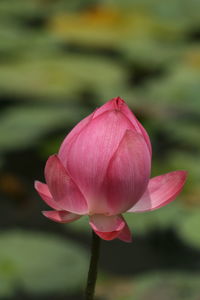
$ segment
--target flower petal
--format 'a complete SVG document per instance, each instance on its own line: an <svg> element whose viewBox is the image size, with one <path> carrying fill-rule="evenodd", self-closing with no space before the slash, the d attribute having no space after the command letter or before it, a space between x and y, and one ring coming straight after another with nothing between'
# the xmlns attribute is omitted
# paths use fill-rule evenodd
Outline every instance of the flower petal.
<svg viewBox="0 0 200 300"><path fill-rule="evenodd" d="M150 154L152 155L152 149L151 142L149 136L147 132L140 122L135 118L137 122L140 129L141 133L143 136L146 142L149 149Z"/></svg>
<svg viewBox="0 0 200 300"><path fill-rule="evenodd" d="M60 206L56 203L52 197L52 196L47 185L48 184L45 184L39 181L35 181L34 186L37 191L42 199L43 199L45 203L54 209L59 210L60 208Z"/></svg>
<svg viewBox="0 0 200 300"><path fill-rule="evenodd" d="M117 238L119 234L119 231L105 232L100 232L96 230L94 230L95 232L101 239L109 241L113 240Z"/></svg>
<svg viewBox="0 0 200 300"><path fill-rule="evenodd" d="M110 100L96 110L93 116L93 119L97 117L103 113L107 111L116 110L120 111L122 107L125 103L125 101L119 97L115 97L117 98L114 98Z"/></svg>
<svg viewBox="0 0 200 300"><path fill-rule="evenodd" d="M119 111L107 111L94 119L85 127L73 142L69 151L68 154L67 168L79 187L83 193L88 203L90 213L97 214L107 214L107 204L102 186L109 162L112 156L118 147L121 140L125 133L126 129L134 129L130 121Z"/></svg>
<svg viewBox="0 0 200 300"><path fill-rule="evenodd" d="M131 130L127 130L117 150L111 160L108 169L107 174L105 178L105 184L107 192L107 196L109 207L109 215L115 215L126 211L134 205L140 198L146 189L148 184L150 173L151 163L151 159L149 151L145 141L143 137L139 134Z"/></svg>
<svg viewBox="0 0 200 300"><path fill-rule="evenodd" d="M69 223L74 221L80 218L82 216L78 215L65 211L42 211L43 215L48 218L56 222L61 223Z"/></svg>
<svg viewBox="0 0 200 300"><path fill-rule="evenodd" d="M119 233L118 238L119 239L123 241L128 243L132 242L132 237L131 232L127 224L125 224L125 225L121 232Z"/></svg>
<svg viewBox="0 0 200 300"><path fill-rule="evenodd" d="M104 215L93 215L90 217L90 221L89 223L92 228L98 236L105 240L112 240L118 237L120 233L123 229L126 223L125 222L122 216L113 216L109 217Z"/></svg>
<svg viewBox="0 0 200 300"><path fill-rule="evenodd" d="M187 171L176 171L155 177L151 179L150 180L146 191L140 199L129 211L130 212L140 212L151 211L159 208L166 205L175 199L177 196L181 191L185 183L187 175Z"/></svg>
<svg viewBox="0 0 200 300"><path fill-rule="evenodd" d="M103 105L94 112L93 118L95 118L103 113L107 111L114 110L119 111L124 114L125 117L132 123L133 127L138 133L142 134L146 142L150 152L152 155L152 149L150 139L147 132L146 131L139 121L137 119L133 113L129 108L125 101L119 97L117 97L112 99Z"/></svg>
<svg viewBox="0 0 200 300"><path fill-rule="evenodd" d="M87 204L83 195L76 184L68 173L63 166L60 161L56 154L49 157L49 158L46 164L45 171L45 177L50 191L53 197L56 202L62 209L74 213L81 214L87 214L88 211Z"/></svg>
<svg viewBox="0 0 200 300"><path fill-rule="evenodd" d="M76 136L84 129L91 120L93 116L94 113L91 114L79 122L69 133L64 140L59 150L58 156L61 161L64 164L62 165L66 165L68 155L68 151L71 144L71 143Z"/></svg>
<svg viewBox="0 0 200 300"><path fill-rule="evenodd" d="M126 103L123 103L125 104L121 106L121 111L129 120L134 126L136 131L141 134L144 138L146 142L150 152L151 155L152 153L152 148L151 144L150 139L147 132L146 131L139 121L137 119Z"/></svg>

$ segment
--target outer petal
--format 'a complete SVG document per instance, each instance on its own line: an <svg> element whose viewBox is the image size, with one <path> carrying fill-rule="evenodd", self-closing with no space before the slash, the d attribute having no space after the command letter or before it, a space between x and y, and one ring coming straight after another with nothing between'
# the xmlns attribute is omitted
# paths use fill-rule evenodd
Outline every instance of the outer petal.
<svg viewBox="0 0 200 300"><path fill-rule="evenodd" d="M119 111L106 111L91 121L81 132L73 142L69 151L68 156L67 168L86 198L88 203L90 213L97 214L103 214L108 212L108 208L105 197L105 192L102 188L102 186L109 162L113 154L117 149L122 138L127 129L134 129L130 121Z"/></svg>
<svg viewBox="0 0 200 300"><path fill-rule="evenodd" d="M132 242L132 237L131 232L127 224L126 223L123 229L118 236L118 240L119 239L123 241L128 243Z"/></svg>
<svg viewBox="0 0 200 300"><path fill-rule="evenodd" d="M65 165L66 165L67 160L68 156L68 150L71 144L71 143L76 136L84 129L91 120L93 116L94 113L91 114L79 122L70 132L66 137L63 142L60 148L59 153L58 155L64 166Z"/></svg>
<svg viewBox="0 0 200 300"><path fill-rule="evenodd" d="M169 173L155 177L150 180L146 191L140 199L129 211L130 212L142 212L154 210L159 208L169 203L174 200L181 191L185 183L187 175L187 171L175 171L170 173Z"/></svg>
<svg viewBox="0 0 200 300"><path fill-rule="evenodd" d="M125 101L119 97L115 97L117 98L114 98L107 102L96 110L93 116L93 118L95 118L105 112L108 111L114 110L119 111L122 109L123 105L125 105Z"/></svg>
<svg viewBox="0 0 200 300"><path fill-rule="evenodd" d="M90 221L89 223L97 235L99 235L102 239L107 240L112 240L118 237L121 231L122 231L126 224L124 220L121 216L114 216L108 217L104 215L94 215L90 217Z"/></svg>
<svg viewBox="0 0 200 300"><path fill-rule="evenodd" d="M134 205L140 198L146 189L148 184L150 173L151 163L151 159L149 151L145 141L143 137L139 134L131 130L127 130L116 152L112 158L110 162L105 180L105 184L107 192L107 196L109 207L109 215L113 215L121 213L126 211Z"/></svg>
<svg viewBox="0 0 200 300"><path fill-rule="evenodd" d="M65 169L61 163L57 155L52 155L48 160L46 164L45 171L45 177L51 193L53 197L56 202L62 209L74 213L81 214L87 214L88 211L87 204L83 195L74 181Z"/></svg>
<svg viewBox="0 0 200 300"><path fill-rule="evenodd" d="M74 214L69 212L63 211L44 211L42 212L44 216L56 222L61 223L69 223L74 221L80 218L82 216Z"/></svg>
<svg viewBox="0 0 200 300"><path fill-rule="evenodd" d="M45 184L39 181L35 181L34 186L37 191L42 199L46 202L45 203L54 209L59 210L60 208L60 207L57 202L53 199L48 187L47 184Z"/></svg>
<svg viewBox="0 0 200 300"><path fill-rule="evenodd" d="M137 122L140 129L141 133L143 136L146 142L149 149L151 156L152 154L152 149L151 142L149 136L147 132L140 122L135 118Z"/></svg>
<svg viewBox="0 0 200 300"><path fill-rule="evenodd" d="M121 112L131 121L134 126L136 131L141 134L142 134L146 142L150 152L151 155L152 153L152 148L149 136L148 135L148 134L144 128L129 108L127 104L125 102L121 107Z"/></svg>

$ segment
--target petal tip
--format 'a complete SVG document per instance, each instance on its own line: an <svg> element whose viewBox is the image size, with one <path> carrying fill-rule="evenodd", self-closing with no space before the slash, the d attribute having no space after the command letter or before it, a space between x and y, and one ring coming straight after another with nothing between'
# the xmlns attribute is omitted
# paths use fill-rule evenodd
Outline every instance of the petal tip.
<svg viewBox="0 0 200 300"><path fill-rule="evenodd" d="M124 242L131 243L132 241L132 235L130 230L126 222L124 229L123 227L123 229L120 233L118 237L118 239L122 240Z"/></svg>
<svg viewBox="0 0 200 300"><path fill-rule="evenodd" d="M178 171L171 172L171 174L176 175L177 175L178 179L179 177L181 188L183 187L187 179L188 175L188 171L184 170L176 170Z"/></svg>
<svg viewBox="0 0 200 300"><path fill-rule="evenodd" d="M41 211L42 215L44 215L46 217L48 215L48 211Z"/></svg>
<svg viewBox="0 0 200 300"><path fill-rule="evenodd" d="M58 211L41 211L41 212L43 215L44 216L49 219L55 222L60 223L65 223L60 216Z"/></svg>
<svg viewBox="0 0 200 300"><path fill-rule="evenodd" d="M111 100L115 106L115 108L120 109L123 104L124 106L125 101L120 97L119 96L115 98L114 98Z"/></svg>
<svg viewBox="0 0 200 300"><path fill-rule="evenodd" d="M132 237L129 237L131 238L123 241L127 243L132 243L133 241Z"/></svg>
<svg viewBox="0 0 200 300"><path fill-rule="evenodd" d="M177 172L180 172L182 175L183 179L185 179L186 180L188 176L188 171L186 170L181 170Z"/></svg>
<svg viewBox="0 0 200 300"><path fill-rule="evenodd" d="M168 204L174 200L181 192L183 188L187 178L188 172L184 170L179 170L171 172L161 175L160 175L150 179L147 190L139 200L128 212L142 212L155 210L160 208Z"/></svg>
<svg viewBox="0 0 200 300"><path fill-rule="evenodd" d="M105 103L105 104L96 109L93 115L93 119L102 114L106 112L115 110L116 111L120 111L124 110L122 109L125 104L125 101L121 98L119 96L114 98L113 98Z"/></svg>
<svg viewBox="0 0 200 300"><path fill-rule="evenodd" d="M131 236L127 238L119 238L121 237L117 238L124 242L128 243L132 243L133 241L132 236Z"/></svg>
<svg viewBox="0 0 200 300"><path fill-rule="evenodd" d="M49 156L47 160L47 162L51 162L58 159L58 155L57 154L53 154Z"/></svg>
<svg viewBox="0 0 200 300"><path fill-rule="evenodd" d="M119 233L118 231L106 232L101 232L93 229L96 234L102 239L107 241L111 241L117 238L119 234Z"/></svg>
<svg viewBox="0 0 200 300"><path fill-rule="evenodd" d="M55 222L59 223L63 223L63 224L72 222L80 218L82 216L65 211L58 211L54 210L52 211L42 211L42 214L49 219Z"/></svg>
<svg viewBox="0 0 200 300"><path fill-rule="evenodd" d="M36 180L34 182L34 187L37 191L38 190L41 183L40 181Z"/></svg>

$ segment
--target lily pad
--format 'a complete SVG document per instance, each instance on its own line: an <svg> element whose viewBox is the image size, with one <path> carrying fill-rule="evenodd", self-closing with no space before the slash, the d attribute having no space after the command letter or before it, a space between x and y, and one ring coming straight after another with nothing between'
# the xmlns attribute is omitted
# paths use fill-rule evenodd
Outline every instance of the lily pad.
<svg viewBox="0 0 200 300"><path fill-rule="evenodd" d="M66 128L74 122L77 121L78 113L81 119L81 110L77 111L77 109L69 106L62 107L56 106L50 106L46 105L42 106L30 106L22 105L17 107L13 107L5 111L1 118L0 125L0 133L1 137L0 144L0 151L3 152L10 150L21 149L31 145L37 140L44 134L49 132L52 127L55 131L55 128Z"/></svg>
<svg viewBox="0 0 200 300"><path fill-rule="evenodd" d="M27 293L33 293L38 294L45 293L49 293L61 291L75 291L81 288L86 276L87 264L87 256L83 249L77 244L68 240L64 240L54 235L34 232L28 232L20 230L12 230L0 234L0 241L1 245L0 252L0 279L1 283L0 288L0 296L4 298L9 295L14 295L17 290L23 290Z"/></svg>
<svg viewBox="0 0 200 300"><path fill-rule="evenodd" d="M35 99L40 101L41 97L48 100L52 99L53 101L58 102L59 100L66 101L66 96L73 99L81 95L85 91L96 91L101 95L101 91L104 90L108 91L108 96L113 95L113 89L116 93L123 84L124 80L124 69L120 65L105 58L100 58L93 56L74 55L70 54L65 56L63 55L39 58L27 57L25 53L23 61L2 65L0 75L0 83L1 93L26 97L29 99L34 95Z"/></svg>
<svg viewBox="0 0 200 300"><path fill-rule="evenodd" d="M129 295L125 296L117 297L114 299L119 300L131 300L135 299L140 300L145 300L147 299L152 300L156 299L169 300L199 300L199 292L200 278L199 274L186 274L177 272L173 273L162 272L160 273L152 273L135 278L132 283L132 291L133 292L129 291Z"/></svg>
<svg viewBox="0 0 200 300"><path fill-rule="evenodd" d="M177 227L177 231L183 240L191 246L196 248L199 249L200 249L200 230L199 232L200 224L200 209L197 209L192 211L188 214L187 218L185 218L184 222L183 222L178 225L181 225Z"/></svg>

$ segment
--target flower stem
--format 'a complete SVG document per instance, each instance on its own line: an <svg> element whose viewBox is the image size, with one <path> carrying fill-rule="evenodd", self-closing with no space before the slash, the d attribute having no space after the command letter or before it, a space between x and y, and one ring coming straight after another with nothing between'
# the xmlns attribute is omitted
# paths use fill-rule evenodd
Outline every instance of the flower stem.
<svg viewBox="0 0 200 300"><path fill-rule="evenodd" d="M90 264L88 274L87 285L86 287L85 300L92 300L94 299L95 287L97 276L98 261L99 257L100 247L100 238L96 235L94 231L92 231L92 236L91 253Z"/></svg>

